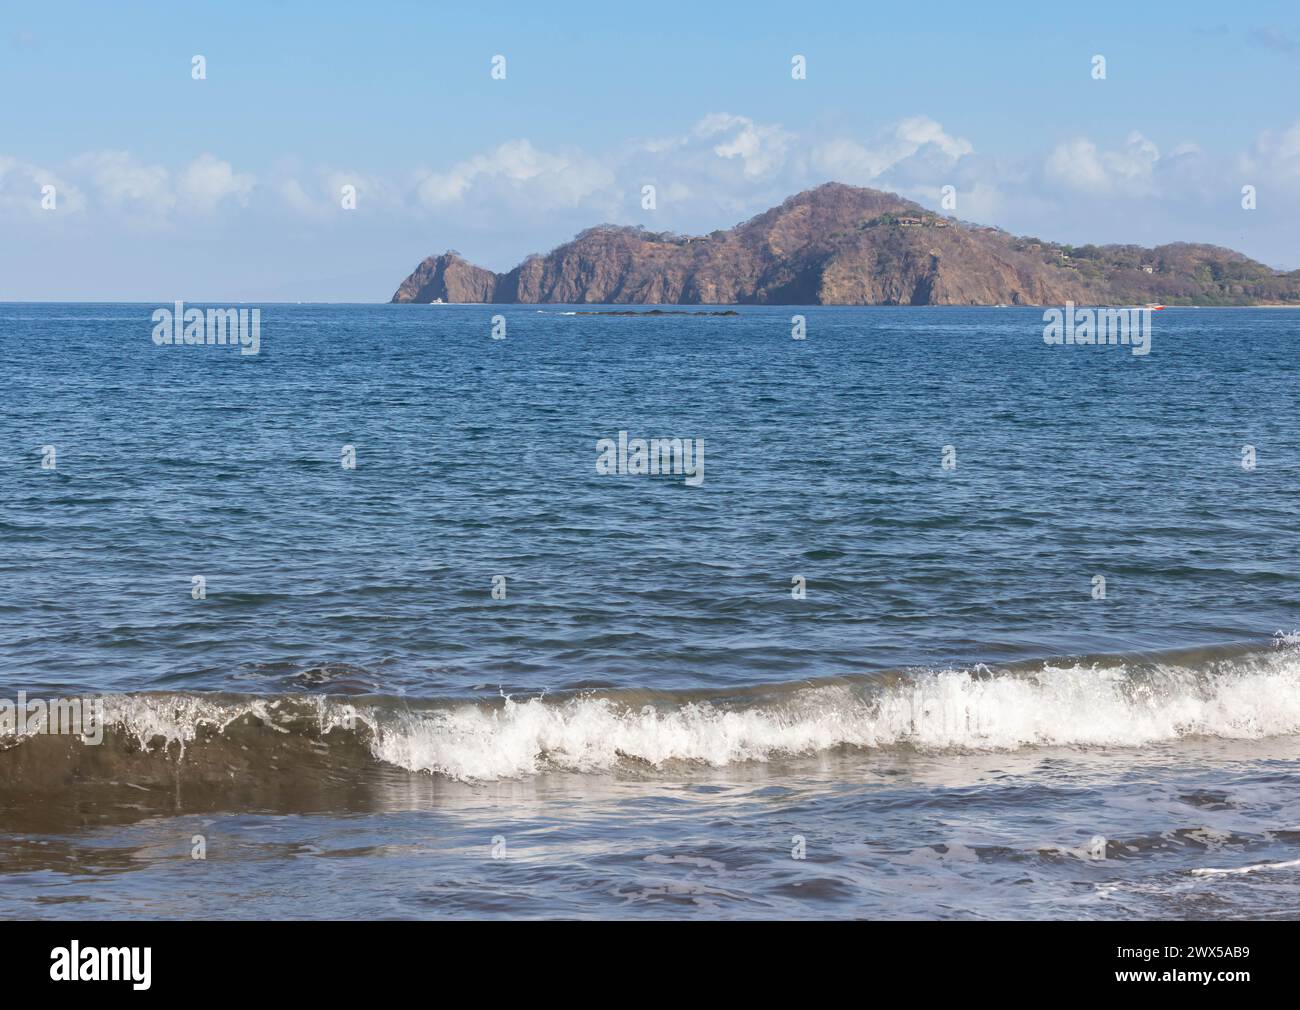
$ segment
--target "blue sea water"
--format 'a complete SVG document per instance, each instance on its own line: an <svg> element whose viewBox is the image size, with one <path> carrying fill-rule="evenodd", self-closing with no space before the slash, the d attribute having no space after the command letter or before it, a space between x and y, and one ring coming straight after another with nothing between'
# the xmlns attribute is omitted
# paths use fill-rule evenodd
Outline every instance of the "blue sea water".
<svg viewBox="0 0 1300 1010"><path fill-rule="evenodd" d="M152 305L0 304L0 697L103 697L110 719L103 743L0 736L0 916L1223 917L1292 915L1300 868L1300 684L1297 495L1300 478L1299 312L1256 309L1170 309L1153 314L1152 350L1045 345L1042 309L739 307L735 316L604 317L551 306L261 305L260 349L153 344ZM598 441L620 437L701 439L704 477L598 473ZM806 316L807 339L791 339L793 314Z"/></svg>

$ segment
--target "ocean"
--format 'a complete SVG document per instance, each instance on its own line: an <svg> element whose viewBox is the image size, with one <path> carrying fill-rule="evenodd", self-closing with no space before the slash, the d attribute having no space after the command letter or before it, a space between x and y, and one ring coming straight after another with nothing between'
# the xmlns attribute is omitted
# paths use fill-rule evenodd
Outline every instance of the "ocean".
<svg viewBox="0 0 1300 1010"><path fill-rule="evenodd" d="M154 342L154 304L0 304L0 916L28 918L1300 918L1300 504L1300 311L1171 308L1152 314L1149 350L1046 344L1042 308L736 308L737 316L602 316L558 306L261 305L258 347ZM79 731L24 732L19 715L82 703Z"/></svg>

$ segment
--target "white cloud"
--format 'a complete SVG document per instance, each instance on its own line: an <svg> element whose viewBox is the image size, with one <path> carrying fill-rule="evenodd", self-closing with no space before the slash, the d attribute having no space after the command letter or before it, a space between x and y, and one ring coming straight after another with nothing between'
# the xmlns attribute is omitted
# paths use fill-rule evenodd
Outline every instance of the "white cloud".
<svg viewBox="0 0 1300 1010"><path fill-rule="evenodd" d="M320 213L322 209L321 202L309 195L297 178L285 178L277 182L274 187L285 204L295 211L306 215Z"/></svg>
<svg viewBox="0 0 1300 1010"><path fill-rule="evenodd" d="M84 209L111 217L115 227L165 228L182 215L204 214L220 220L245 208L300 217L313 228L350 217L339 212L342 185L355 185L360 212L389 235L397 224L420 230L419 213L436 212L439 228L468 250L493 246L494 266L512 265L522 253L561 242L581 228L602 221L642 224L653 230L705 231L734 224L804 189L831 180L889 190L938 210L944 185L956 188L957 216L1047 238L1074 241L1214 240L1233 245L1241 236L1240 186L1256 184L1270 212L1257 220L1272 229L1266 240L1286 250L1286 238L1300 222L1279 197L1300 183L1300 122L1260 133L1248 151L1205 153L1193 142L1168 140L1165 151L1140 131L1107 141L1079 135L1001 162L976 153L973 142L925 115L909 117L864 134L822 129L799 131L724 111L702 116L674 136L629 140L600 151L542 149L519 137L474 155L406 177L382 177L347 167L274 163L256 178L210 152L172 166L145 162L126 151L90 151L60 166L58 174L11 157L0 157L0 211L10 216L39 212L40 184L57 185L60 210ZM656 186L657 209L641 208L641 187Z"/></svg>
<svg viewBox="0 0 1300 1010"><path fill-rule="evenodd" d="M974 152L974 147L968 140L948 134L940 123L923 116L902 120L867 144L845 137L831 138L815 146L812 152L812 164L821 173L838 181L859 184L870 184L913 159L933 164L937 167L950 167Z"/></svg>
<svg viewBox="0 0 1300 1010"><path fill-rule="evenodd" d="M86 152L71 160L73 169L84 174L103 204L114 208L128 206L162 215L174 208L175 198L170 189L168 170L160 165L146 165L137 160L127 151L109 151Z"/></svg>
<svg viewBox="0 0 1300 1010"><path fill-rule="evenodd" d="M206 153L197 157L175 175L163 165L144 163L127 151L106 150L83 153L71 160L70 167L87 181L99 205L131 214L137 220L160 222L175 211L212 212L224 199L233 198L241 205L246 205L255 185L254 176L235 172L230 164Z"/></svg>
<svg viewBox="0 0 1300 1010"><path fill-rule="evenodd" d="M927 145L932 145L949 158L955 160L974 152L973 145L965 139L952 136L945 132L941 124L927 117L921 116L904 120L895 127L894 134L896 160L901 160L914 154Z"/></svg>
<svg viewBox="0 0 1300 1010"><path fill-rule="evenodd" d="M1109 188L1110 181L1096 146L1092 141L1085 138L1075 138L1058 143L1049 154L1046 164L1046 173L1049 178L1077 190L1103 192Z"/></svg>
<svg viewBox="0 0 1300 1010"><path fill-rule="evenodd" d="M204 213L213 211L224 199L232 198L245 207L256 182L252 175L236 173L229 162L223 161L208 153L204 153L192 161L182 172L177 183L178 194L188 207Z"/></svg>
<svg viewBox="0 0 1300 1010"><path fill-rule="evenodd" d="M868 182L874 180L890 166L887 159L854 140L842 136L826 141L814 148L812 155L813 164L821 172L838 181L851 182Z"/></svg>
<svg viewBox="0 0 1300 1010"><path fill-rule="evenodd" d="M20 161L13 157L0 155L0 211L7 215L26 213L37 215L52 213L74 213L85 209L84 193L72 182L50 169ZM55 187L55 210L49 212L42 207L43 189L47 185Z"/></svg>
<svg viewBox="0 0 1300 1010"><path fill-rule="evenodd" d="M583 199L614 183L614 174L611 169L585 156L552 154L537 149L526 139L517 139L502 144L493 150L458 163L446 172L425 174L417 189L419 200L431 209L462 202L475 189L485 189L519 198L536 209L577 206Z"/></svg>
<svg viewBox="0 0 1300 1010"><path fill-rule="evenodd" d="M1260 134L1251 150L1243 154L1238 160L1241 170L1265 180L1281 182L1300 182L1300 120L1280 132L1266 130Z"/></svg>
<svg viewBox="0 0 1300 1010"><path fill-rule="evenodd" d="M345 185L353 187L357 210L391 209L404 207L406 200L401 188L380 177L356 171L330 168L323 168L308 172L302 178L296 165L273 174L267 188L287 207L296 213L309 217L323 218L341 211Z"/></svg>
<svg viewBox="0 0 1300 1010"><path fill-rule="evenodd" d="M1045 172L1048 179L1071 189L1087 193L1121 195L1149 195L1155 190L1155 172L1162 160L1157 145L1137 131L1131 131L1123 146L1112 150L1102 150L1089 138L1074 138L1058 143L1048 155L1045 165ZM1179 158L1193 154L1192 145L1181 145L1177 150Z"/></svg>
<svg viewBox="0 0 1300 1010"><path fill-rule="evenodd" d="M751 178L766 175L782 167L785 163L787 150L792 135L776 125L762 125L747 117L714 112L697 123L692 132L696 138L714 138L721 134L729 135L712 145L712 152L720 158L729 159L739 158L744 175Z"/></svg>

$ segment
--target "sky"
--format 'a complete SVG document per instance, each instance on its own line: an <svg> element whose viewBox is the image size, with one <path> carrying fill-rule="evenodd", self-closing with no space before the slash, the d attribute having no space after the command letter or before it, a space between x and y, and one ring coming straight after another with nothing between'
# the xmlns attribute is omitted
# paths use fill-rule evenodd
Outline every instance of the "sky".
<svg viewBox="0 0 1300 1010"><path fill-rule="evenodd" d="M1279 269L1300 269L1300 10L1296 3L946 3L801 2L479 3L240 0L156 3L0 2L0 300L385 301L423 257L449 249L498 271L604 221L690 234L730 227L804 189L831 180L896 192L934 209L952 185L959 218L1068 243L1203 241L1228 246ZM1243 208L1243 186L1254 186L1254 209ZM654 208L643 207L644 186L654 186Z"/></svg>

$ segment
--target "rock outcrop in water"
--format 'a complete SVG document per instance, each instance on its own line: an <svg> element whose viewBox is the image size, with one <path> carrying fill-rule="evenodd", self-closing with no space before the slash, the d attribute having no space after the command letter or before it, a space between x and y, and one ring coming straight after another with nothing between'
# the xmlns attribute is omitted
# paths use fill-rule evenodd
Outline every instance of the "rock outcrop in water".
<svg viewBox="0 0 1300 1010"><path fill-rule="evenodd" d="M1022 237L940 216L896 195L830 182L800 194L734 228L701 236L684 236L610 224L589 229L544 256L532 255L505 275L470 264L453 251L424 260L397 290L392 302L463 302L601 304L1058 305L1068 300L1083 304L1300 304L1300 271L1279 273L1236 252L1215 246L1179 243L1149 249L1130 245L1075 247Z"/></svg>
<svg viewBox="0 0 1300 1010"><path fill-rule="evenodd" d="M466 262L453 250L439 256L426 258L404 282L393 297L392 302L431 302L437 299L447 302L466 302L473 303L493 301L498 278L496 274Z"/></svg>

